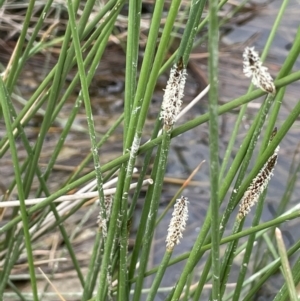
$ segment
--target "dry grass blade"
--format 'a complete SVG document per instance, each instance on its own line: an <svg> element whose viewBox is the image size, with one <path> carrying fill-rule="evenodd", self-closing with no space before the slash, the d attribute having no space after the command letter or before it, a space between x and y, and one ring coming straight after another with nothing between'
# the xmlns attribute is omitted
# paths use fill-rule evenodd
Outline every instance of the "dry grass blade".
<svg viewBox="0 0 300 301"><path fill-rule="evenodd" d="M58 198L53 202L63 202L68 201L66 202L85 199L92 198L97 198L98 194L97 190L96 192L78 193L71 195L66 195ZM15 207L20 205L20 201L18 200L14 201L1 202L0 204L0 208L11 207ZM25 204L28 206L30 205L34 205L40 203L46 199L47 198L38 198L34 199L29 199L25 200ZM104 191L104 195L111 195L115 193L116 189L117 188L113 188L109 189L105 189ZM151 179L146 179L148 180L144 180L142 185L144 186L153 184L153 180ZM136 188L137 184L138 183L134 183L130 185L130 189L132 189Z"/></svg>
<svg viewBox="0 0 300 301"><path fill-rule="evenodd" d="M57 295L60 299L62 301L66 301L56 288L47 276L42 270L41 268L38 268L39 270L45 278L49 284L50 284L53 289L57 294Z"/></svg>

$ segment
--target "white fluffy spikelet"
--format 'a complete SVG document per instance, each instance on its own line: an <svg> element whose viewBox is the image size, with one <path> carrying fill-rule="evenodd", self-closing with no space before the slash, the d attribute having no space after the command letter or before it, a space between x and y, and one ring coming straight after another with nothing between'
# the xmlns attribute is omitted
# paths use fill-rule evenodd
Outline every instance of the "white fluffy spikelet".
<svg viewBox="0 0 300 301"><path fill-rule="evenodd" d="M277 162L279 147L278 145L277 147L272 155L265 164L258 174L253 180L243 196L240 203L240 208L238 214L239 219L241 219L247 215L250 211L252 206L257 202L260 196L263 192L267 186L273 174L274 169Z"/></svg>
<svg viewBox="0 0 300 301"><path fill-rule="evenodd" d="M243 54L244 61L243 62L243 73L248 77L252 77L252 82L256 87L260 88L265 91L274 95L275 95L276 91L276 89L271 76L268 71L267 67L262 66L262 63L258 54L254 49L254 47L246 47Z"/></svg>
<svg viewBox="0 0 300 301"><path fill-rule="evenodd" d="M176 200L176 204L174 206L174 211L173 211L171 220L169 225L168 232L166 240L166 248L170 253L173 249L175 245L179 244L180 240L181 237L182 239L182 234L185 229L186 225L186 222L188 218L188 209L187 205L188 203L187 198L182 196L181 198Z"/></svg>
<svg viewBox="0 0 300 301"><path fill-rule="evenodd" d="M182 58L181 58L177 65L175 64L172 68L170 72L170 76L166 87L162 104L161 117L164 121L164 128L167 130L171 129L176 120L176 118L179 113L181 109L182 101L184 94L184 90L186 79L186 69L184 68Z"/></svg>

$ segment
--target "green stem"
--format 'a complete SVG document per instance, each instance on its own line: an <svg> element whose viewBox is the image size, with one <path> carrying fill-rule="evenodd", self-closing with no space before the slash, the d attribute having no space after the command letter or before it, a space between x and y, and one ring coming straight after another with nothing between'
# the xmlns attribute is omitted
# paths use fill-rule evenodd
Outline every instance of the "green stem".
<svg viewBox="0 0 300 301"><path fill-rule="evenodd" d="M38 301L38 295L34 264L29 227L28 213L26 208L25 201L25 197L24 188L21 176L21 172L19 164L19 160L16 146L11 125L11 121L8 103L10 102L8 92L1 77L0 78L0 100L6 127L11 153L14 169L20 203L21 219L23 224L23 228L25 240L25 244L27 252L27 257L29 268L30 275L31 279L31 283L33 295L35 301Z"/></svg>
<svg viewBox="0 0 300 301"><path fill-rule="evenodd" d="M16 48L14 52L15 59L12 63L8 77L6 83L7 90L9 95L12 93L16 79L15 74L16 76L16 71L18 67L19 60L18 60L21 56L23 49L25 38L27 34L28 29L30 25L32 15L34 10L35 0L31 0L26 10L26 15L24 21L22 25L22 29Z"/></svg>
<svg viewBox="0 0 300 301"><path fill-rule="evenodd" d="M153 188L150 192L151 199L148 217L146 223L145 233L144 234L143 245L140 258L140 264L138 272L138 276L132 301L139 301L140 299L144 278L144 274L148 263L148 259L151 247L152 240L155 228L155 223L159 204L164 176L167 163L168 154L170 146L170 131L163 131L163 138L162 143L158 157L158 166L156 174L154 178L153 177L154 183Z"/></svg>
<svg viewBox="0 0 300 301"><path fill-rule="evenodd" d="M91 147L93 155L95 172L97 181L97 187L99 195L100 204L102 209L100 211L104 220L106 219L105 207L104 203L103 182L102 174L101 169L98 152L96 140L96 133L94 125L91 104L89 95L87 79L86 77L83 60L82 56L78 31L75 19L75 13L73 4L72 0L68 0L69 26L71 29L78 67L81 82L82 94L84 101L87 119L88 127L91 143Z"/></svg>
<svg viewBox="0 0 300 301"><path fill-rule="evenodd" d="M82 301L85 301L91 298L94 290L100 267L101 261L101 254L102 238L102 234L98 231L96 235L93 250L89 264L88 273L86 277L86 278L82 299Z"/></svg>
<svg viewBox="0 0 300 301"><path fill-rule="evenodd" d="M142 1L129 1L128 27L127 41L126 60L125 91L124 110L124 114L126 117L124 121L124 143L125 143L129 126L130 119L132 111L134 96L135 98L136 83L138 56L140 29L141 7Z"/></svg>
<svg viewBox="0 0 300 301"><path fill-rule="evenodd" d="M291 271L287 254L281 231L277 227L275 230L278 249L280 255L283 273L284 275L286 285L289 293L290 299L292 301L299 301L298 295L296 289L294 282L294 278L291 272Z"/></svg>
<svg viewBox="0 0 300 301"><path fill-rule="evenodd" d="M220 269L219 239L220 241L219 232L219 164L219 157L218 138L219 134L218 119L218 101L219 97L218 92L218 55L219 35L218 12L218 0L209 0L209 35L208 39L209 63L208 61L209 69L209 81L210 85L209 96L209 115L210 119L209 124L209 138L210 160L210 206L209 215L211 219L212 260L213 285L212 288L212 300L220 300Z"/></svg>

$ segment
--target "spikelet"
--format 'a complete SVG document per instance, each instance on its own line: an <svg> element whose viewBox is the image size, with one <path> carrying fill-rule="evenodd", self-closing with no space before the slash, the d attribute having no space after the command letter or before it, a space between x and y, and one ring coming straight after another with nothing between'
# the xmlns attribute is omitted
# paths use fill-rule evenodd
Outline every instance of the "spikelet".
<svg viewBox="0 0 300 301"><path fill-rule="evenodd" d="M243 62L243 71L246 77L252 77L252 83L257 87L271 94L275 95L276 91L276 89L271 76L268 71L267 67L262 66L262 63L258 54L254 49L254 47L246 47L243 54L244 61Z"/></svg>
<svg viewBox="0 0 300 301"><path fill-rule="evenodd" d="M182 196L181 198L176 200L176 204L174 206L174 211L173 211L171 220L169 225L168 232L166 240L166 245L167 251L171 252L173 249L175 245L179 244L180 240L181 237L182 239L182 234L185 229L186 225L186 222L188 218L188 209L187 205L188 203L187 198Z"/></svg>
<svg viewBox="0 0 300 301"><path fill-rule="evenodd" d="M184 90L186 79L186 68L184 68L182 58L181 58L178 63L173 66L170 72L170 76L166 87L162 104L162 108L160 117L164 122L164 130L170 130L175 122L176 118L179 113L181 109L182 101L184 94Z"/></svg>
<svg viewBox="0 0 300 301"><path fill-rule="evenodd" d="M240 220L246 216L250 212L251 208L258 200L260 196L266 188L273 174L274 169L276 165L278 156L279 147L278 145L274 152L270 157L258 174L253 180L241 199L240 206L238 214L238 217ZM276 134L276 128L270 138L270 142Z"/></svg>

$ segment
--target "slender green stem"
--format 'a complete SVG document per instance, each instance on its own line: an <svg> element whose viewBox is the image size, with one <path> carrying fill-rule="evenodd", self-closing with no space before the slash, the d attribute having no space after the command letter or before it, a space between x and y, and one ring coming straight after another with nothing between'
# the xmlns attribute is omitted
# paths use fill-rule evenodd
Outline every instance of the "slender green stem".
<svg viewBox="0 0 300 301"><path fill-rule="evenodd" d="M155 223L162 189L163 179L165 172L170 144L170 131L163 131L163 138L162 143L158 157L158 166L156 174L153 178L154 181L153 190L150 191L150 196L151 198L149 212L146 224L143 242L143 245L140 258L140 264L138 272L138 276L133 297L133 301L139 301L140 299L142 287L144 280L144 275L148 263L148 259L153 236L155 228Z"/></svg>
<svg viewBox="0 0 300 301"><path fill-rule="evenodd" d="M166 71L166 69L170 67L173 63L177 55L178 50L176 50L170 57L160 70L160 74ZM209 15L210 17L209 13L201 22L198 27L196 32L199 33L207 24L209 20ZM226 4L228 0L221 0L218 6L218 10L219 10ZM193 43L193 47L194 47L200 44L205 40L207 40L202 38ZM189 44L186 48L186 52L188 53L190 52L190 48ZM201 11L201 6L199 8ZM185 53L184 58L186 55ZM208 37L206 36L205 36L206 38ZM193 36L192 34L191 37Z"/></svg>
<svg viewBox="0 0 300 301"><path fill-rule="evenodd" d="M126 56L126 76L125 85L124 122L124 133L123 146L125 150L128 147L126 143L130 121L132 114L132 110L136 87L136 81L138 58L141 13L142 1L129 1L128 29L127 47ZM130 181L132 175L129 171L125 181L123 190L124 194L122 198L121 215L123 220L122 225L120 243L120 260L118 278L118 301L127 300L128 293L127 264L128 241L127 218L127 198ZM128 162L128 171L133 170L130 166L131 162ZM131 152L132 150L137 149L136 146L132 146Z"/></svg>
<svg viewBox="0 0 300 301"><path fill-rule="evenodd" d="M285 76L291 72L292 68L294 65L299 56L300 42L300 27L298 27L298 30L296 35L294 39L294 42L290 51L281 69L278 74L277 79L279 79ZM281 108L282 101L279 101L275 102L274 107L270 116L270 119L267 126L262 144L262 146L266 146L268 142L268 138L271 134L276 123L280 108ZM281 87L277 93L277 94L281 93L282 96L285 92L285 87ZM283 1L281 10L284 10L289 0L284 0L286 1Z"/></svg>
<svg viewBox="0 0 300 301"><path fill-rule="evenodd" d="M27 301L25 297L23 295L20 290L12 281L8 280L7 283L7 284L12 291L14 291L18 297L20 301ZM1 296L3 296L2 293Z"/></svg>
<svg viewBox="0 0 300 301"><path fill-rule="evenodd" d="M102 234L99 232L97 232L94 244L93 251L90 262L89 263L88 273L86 277L85 285L82 298L82 301L85 301L91 298L94 290L100 267L101 261L101 252Z"/></svg>
<svg viewBox="0 0 300 301"><path fill-rule="evenodd" d="M201 273L201 276L196 289L194 293L193 300L193 301L197 301L200 300L200 297L203 290L204 286L205 285L207 281L207 277L211 269L212 260L211 253L210 253L207 260L206 261L205 265Z"/></svg>
<svg viewBox="0 0 300 301"><path fill-rule="evenodd" d="M16 226L8 231L8 234L10 238L5 244L4 247L6 251L4 262L2 265L2 269L0 273L0 296L2 296L7 282L8 276L10 273L9 264L13 256L12 255L12 251L14 247L15 243L15 238L13 234L12 234L15 230L16 232Z"/></svg>
<svg viewBox="0 0 300 301"><path fill-rule="evenodd" d="M120 125L124 118L124 116L122 113L112 126L104 135L98 143L97 146L100 149L103 144L107 141L112 134L117 128ZM92 153L89 153L76 168L74 172L70 177L65 184L70 183L75 180L80 173L87 164L91 161L92 157Z"/></svg>
<svg viewBox="0 0 300 301"><path fill-rule="evenodd" d="M291 163L291 167L289 172L289 176L287 179L286 183L286 188L278 207L277 208L276 212L276 216L283 214L287 207L289 203L290 205L292 195L295 189L295 185L297 184L298 175L300 171L300 158L296 155L298 155L298 150L296 150L292 161Z"/></svg>
<svg viewBox="0 0 300 301"><path fill-rule="evenodd" d="M45 18L51 7L53 2L53 0L48 0L40 14L40 16L37 22L34 27L33 33L31 34L30 39L26 45L26 47L19 60L16 59L18 62L16 69L13 74L12 88L13 87L14 87L25 64L30 55L30 52L35 42L39 32L45 20ZM28 33L26 32L28 28L23 27L23 31L24 29L26 34ZM30 1L33 2L35 1Z"/></svg>
<svg viewBox="0 0 300 301"><path fill-rule="evenodd" d="M283 301L288 299L289 295L290 295L287 281L286 281L278 292L274 299L274 301ZM292 277L291 282L293 282L292 286L298 285L300 281L300 262L299 257L298 259L294 266L292 270ZM297 301L299 300L298 296L296 291L296 296L290 297L290 300ZM288 250L287 255L291 254ZM298 246L299 248L299 243Z"/></svg>
<svg viewBox="0 0 300 301"><path fill-rule="evenodd" d="M26 11L26 15L24 21L22 25L22 29L16 48L14 52L14 56L18 59L13 60L8 77L6 83L7 90L9 94L10 95L13 90L16 79L15 75L18 65L19 61L18 58L20 58L22 53L24 44L28 29L30 25L32 15L34 10L35 0L31 0Z"/></svg>
<svg viewBox="0 0 300 301"><path fill-rule="evenodd" d="M289 263L285 246L282 236L282 234L278 227L275 231L276 235L275 235L277 242L278 248L281 260L283 272L284 272L284 276L288 290L290 298L291 301L299 301L298 295L296 289L294 282L293 275L292 275Z"/></svg>
<svg viewBox="0 0 300 301"><path fill-rule="evenodd" d="M189 252L188 260L181 274L177 284L173 293L173 297L172 300L179 300L180 296L182 292L189 275L192 271L199 260L200 256L202 255L201 250L205 241L205 239L209 231L210 225L211 210L211 206L210 205L207 214L207 216L203 224L200 232L196 240L190 253Z"/></svg>
<svg viewBox="0 0 300 301"><path fill-rule="evenodd" d="M75 47L76 47L74 43L72 43L67 53L68 55L66 56L64 65L62 70L60 86L58 86L58 90L62 89L64 79L68 77L67 76L73 64L77 63L77 58L75 54L76 52ZM85 28L87 22L90 17L90 14L94 4L95 0L90 0L86 4L78 22L77 27L77 32L79 40L81 41L82 35ZM74 11L77 12L79 3L78 2L74 2ZM69 21L67 29L68 29L70 23L70 19L69 17ZM106 24L102 24L103 27ZM92 48L91 52L94 52ZM82 51L83 53L86 51ZM80 95L79 98L81 98Z"/></svg>
<svg viewBox="0 0 300 301"><path fill-rule="evenodd" d="M154 74L156 81L157 75L150 69L155 67L152 65L155 52L155 47L158 35L161 20L161 16L163 8L164 1L160 0L156 1L151 24L143 61L141 68L140 75L136 91L129 124L126 139L126 148L130 148L133 142L135 136L137 132L138 135L136 139L140 139L140 132L146 118L140 118L141 111L144 117L147 114L150 100L146 98L145 93L146 87L150 86L149 85L149 79L150 73ZM138 131L136 131L139 118L141 120ZM166 39L161 38L161 42L165 42ZM160 42L159 49L162 48L161 44ZM169 23L167 21L166 25ZM170 34L170 31L167 32Z"/></svg>
<svg viewBox="0 0 300 301"><path fill-rule="evenodd" d="M235 255L238 242L238 240L233 240L235 241L230 242L226 249L222 262L221 275L221 297L223 301L223 296L225 291L231 268ZM233 227L232 233L235 234L241 231L241 230L243 226L243 221L241 221L237 218Z"/></svg>
<svg viewBox="0 0 300 301"><path fill-rule="evenodd" d="M87 80L84 67L80 44L75 17L75 13L73 4L71 0L68 0L68 7L70 26L72 34L73 40L76 56L79 72L82 90L82 94L84 101L87 119L88 127L91 143L91 147L93 155L95 172L97 181L97 188L98 190L100 203L102 208L101 213L102 213L102 217L105 221L106 216L105 211L104 199L103 188L103 181L100 163L99 159L97 146L96 139L96 134L94 125L92 112L89 94Z"/></svg>
<svg viewBox="0 0 300 301"><path fill-rule="evenodd" d="M1 77L0 78L0 100L8 136L11 153L14 169L20 203L21 217L23 225L23 228L27 253L27 257L31 279L31 283L34 300L38 301L38 295L36 279L35 274L34 263L32 251L31 241L29 229L28 213L25 204L25 197L24 188L21 176L21 172L19 164L19 160L16 146L11 125L11 121L9 109L8 104L10 101L8 92Z"/></svg>
<svg viewBox="0 0 300 301"><path fill-rule="evenodd" d="M14 245L10 248L6 249L7 253L6 254L6 264L3 268L3 272L1 272L2 275L0 285L0 296L3 296L3 293L6 288L7 283L9 282L9 278L10 272L13 268L19 257L21 252L20 247L23 241L24 236L23 235L22 231L19 231L15 237L13 244Z"/></svg>
<svg viewBox="0 0 300 301"><path fill-rule="evenodd" d="M129 127L129 123L132 111L134 96L135 98L136 82L139 44L140 28L141 5L142 1L129 1L128 27L127 41L126 60L125 94L124 107L124 114L126 117L124 121L124 144L127 136L127 131Z"/></svg>
<svg viewBox="0 0 300 301"><path fill-rule="evenodd" d="M201 18L206 1L207 0L193 0L191 4L190 11L188 18L187 24L185 25L185 29L183 35L181 39L180 45L177 51L176 52L176 61L179 61L180 57L183 57L183 61L184 65L187 65L190 53L192 49L195 36L198 31L197 27L199 23L200 18Z"/></svg>
<svg viewBox="0 0 300 301"><path fill-rule="evenodd" d="M69 243L68 236L63 226L64 225L59 224L59 228L63 237L72 260L75 268L78 274L78 276L82 284L84 283L82 274L80 270L79 265L73 250L71 244ZM33 156L33 152L25 135L22 129L21 130L21 136L23 140L25 148L28 154L29 158ZM37 168L36 171L39 180L41 184L41 186L46 195L49 195L49 192L45 182L41 175L39 168ZM60 219L55 206L54 205L54 204L50 203L50 206L57 221ZM29 161L26 161L23 165L21 169L21 174ZM9 191L11 191L11 187Z"/></svg>
<svg viewBox="0 0 300 301"><path fill-rule="evenodd" d="M191 273L188 278L187 280L187 284L184 292L184 297L181 299L184 301L188 301L190 297L190 292L192 284L192 283L194 277L194 273Z"/></svg>
<svg viewBox="0 0 300 301"><path fill-rule="evenodd" d="M209 96L209 115L210 119L209 124L209 138L210 160L210 204L211 228L212 250L212 267L213 277L212 300L220 300L220 285L219 238L219 179L219 155L218 138L219 134L218 119L218 52L219 38L218 9L218 0L209 0L209 28L208 49L210 54L209 59L209 81L210 85Z"/></svg>
<svg viewBox="0 0 300 301"><path fill-rule="evenodd" d="M119 1L117 0L110 0L106 2L102 8L97 14L84 29L84 31L82 37L84 39L86 39L94 30L97 25L99 25L99 21L103 19L104 15L106 17L104 21L105 24L106 20L110 17L106 15L108 14L110 10L111 12L115 11L116 6ZM100 25L97 29L96 31L102 26ZM85 46L88 47L88 45Z"/></svg>
<svg viewBox="0 0 300 301"><path fill-rule="evenodd" d="M132 198L131 203L128 214L128 219L131 219L138 200L139 195L141 190L143 181L145 178L149 168L149 165L151 161L152 157L153 149L150 149L150 150L146 152L145 158L143 162L143 166L138 180L137 187ZM152 132L151 140L156 138L158 134L161 127L161 119L158 117L156 120L153 131ZM130 268L129 270L129 275L132 275ZM133 265L133 271L135 268ZM131 277L129 276L129 278L133 278Z"/></svg>
<svg viewBox="0 0 300 301"><path fill-rule="evenodd" d="M24 186L25 188L25 195L28 195L30 191L32 182L34 177L36 168L40 155L44 141L46 135L50 126L51 118L56 102L59 91L58 87L61 85L61 75L66 57L68 47L71 35L71 30L69 25L66 30L65 39L61 49L55 74L52 86L50 93L49 100L46 110L47 114L44 117L43 122L41 126L39 134L35 147L34 155L25 176ZM77 8L79 1L77 0Z"/></svg>
<svg viewBox="0 0 300 301"><path fill-rule="evenodd" d="M87 67L92 58L93 60L90 67L86 77L88 86L90 85L106 46L109 36L111 32L114 21L113 18L107 25L104 29L102 33L98 38L86 58L84 62L84 66ZM59 140L53 153L50 159L46 170L43 176L46 181L49 176L63 145L75 118L81 106L82 102L82 97L83 96L79 95L75 103L71 112L68 120L65 125ZM73 79L65 94L62 98L60 103L57 107L53 116L55 118L60 110L62 106L66 101L77 84L77 82L79 79L79 73L77 73ZM106 141L111 133L121 121L123 117L120 117L112 128L100 141L97 145L97 148L100 148L102 144ZM93 157L93 153L89 153L83 163L81 164L80 168L76 168L75 177L91 159ZM42 191L39 188L37 195ZM73 175L71 178L75 176Z"/></svg>

